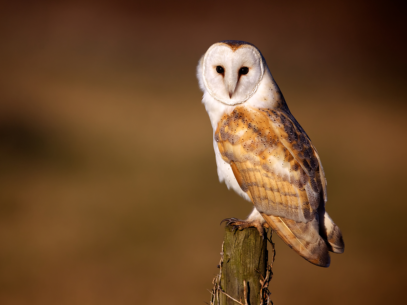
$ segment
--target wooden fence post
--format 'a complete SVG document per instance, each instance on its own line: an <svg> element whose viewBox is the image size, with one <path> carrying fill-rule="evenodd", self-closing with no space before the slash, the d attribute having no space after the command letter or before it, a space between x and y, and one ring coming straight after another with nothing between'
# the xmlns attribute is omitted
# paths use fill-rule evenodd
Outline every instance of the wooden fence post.
<svg viewBox="0 0 407 305"><path fill-rule="evenodd" d="M220 272L213 281L214 287L212 291L211 305L234 305L238 304L247 305L263 305L270 304L268 285L272 275L271 267L268 264L267 238L263 239L255 228L251 228L240 231L233 231L233 227L226 226L225 231L225 235L221 253L222 257L219 266ZM274 246L273 248L273 260L274 258Z"/></svg>

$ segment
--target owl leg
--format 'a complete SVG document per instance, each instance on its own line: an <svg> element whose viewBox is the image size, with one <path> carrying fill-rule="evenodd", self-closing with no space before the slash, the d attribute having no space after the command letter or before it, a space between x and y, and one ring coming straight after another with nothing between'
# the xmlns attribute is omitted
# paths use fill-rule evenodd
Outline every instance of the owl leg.
<svg viewBox="0 0 407 305"><path fill-rule="evenodd" d="M260 236L264 237L265 233L264 228L269 228L269 226L262 216L261 215L257 210L255 207L251 213L246 220L243 220L235 218L227 218L221 221L221 223L225 222L227 227L228 226L233 226L233 230L242 230L247 228L254 227L258 230Z"/></svg>

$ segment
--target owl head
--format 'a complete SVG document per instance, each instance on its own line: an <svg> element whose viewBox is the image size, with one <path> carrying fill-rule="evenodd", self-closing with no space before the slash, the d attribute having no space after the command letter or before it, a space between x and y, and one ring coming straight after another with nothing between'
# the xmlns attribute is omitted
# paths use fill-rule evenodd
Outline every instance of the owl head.
<svg viewBox="0 0 407 305"><path fill-rule="evenodd" d="M198 78L200 82L201 89L209 93L215 100L228 105L235 105L243 103L249 99L256 91L263 77L266 64L260 52L256 47L249 43L241 41L228 40L213 44L207 51L202 58L198 66Z"/></svg>

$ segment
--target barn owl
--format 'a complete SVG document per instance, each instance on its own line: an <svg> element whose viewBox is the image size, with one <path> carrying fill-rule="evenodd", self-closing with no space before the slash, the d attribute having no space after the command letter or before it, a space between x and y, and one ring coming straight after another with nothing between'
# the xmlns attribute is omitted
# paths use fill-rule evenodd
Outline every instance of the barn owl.
<svg viewBox="0 0 407 305"><path fill-rule="evenodd" d="M222 41L211 46L198 62L197 76L203 95L202 101L208 113L213 130L213 142L219 179L245 199L253 203L254 209L245 221L231 217L225 220L227 224L241 230L250 227L256 227L262 236L265 228L271 227L282 239L291 248L308 261L319 266L328 267L330 263L329 251L341 254L344 250L344 245L340 229L331 219L325 209L327 198L326 181L322 165L317 152L310 139L291 113L279 88L274 80L260 51L252 44L241 41Z"/></svg>

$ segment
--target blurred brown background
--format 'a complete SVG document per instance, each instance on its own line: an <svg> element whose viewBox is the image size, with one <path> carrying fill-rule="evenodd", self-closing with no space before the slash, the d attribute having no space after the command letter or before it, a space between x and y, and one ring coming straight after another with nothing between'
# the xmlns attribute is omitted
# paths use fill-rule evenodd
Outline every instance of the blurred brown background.
<svg viewBox="0 0 407 305"><path fill-rule="evenodd" d="M0 304L203 304L208 301L212 278L216 273L223 233L220 220L227 217L246 217L252 206L218 182L212 143L212 132L195 75L195 68L199 58L212 43L226 39L248 40L261 50L293 113L310 136L320 153L328 180L328 211L343 232L347 248L343 255L332 255L331 268L317 268L298 256L277 238L277 258L270 288L274 304L396 304L405 299L407 259L405 212L407 132L405 4L390 1L294 2L289 1L111 2L68 1L27 3L18 1L2 2L0 13Z"/></svg>

